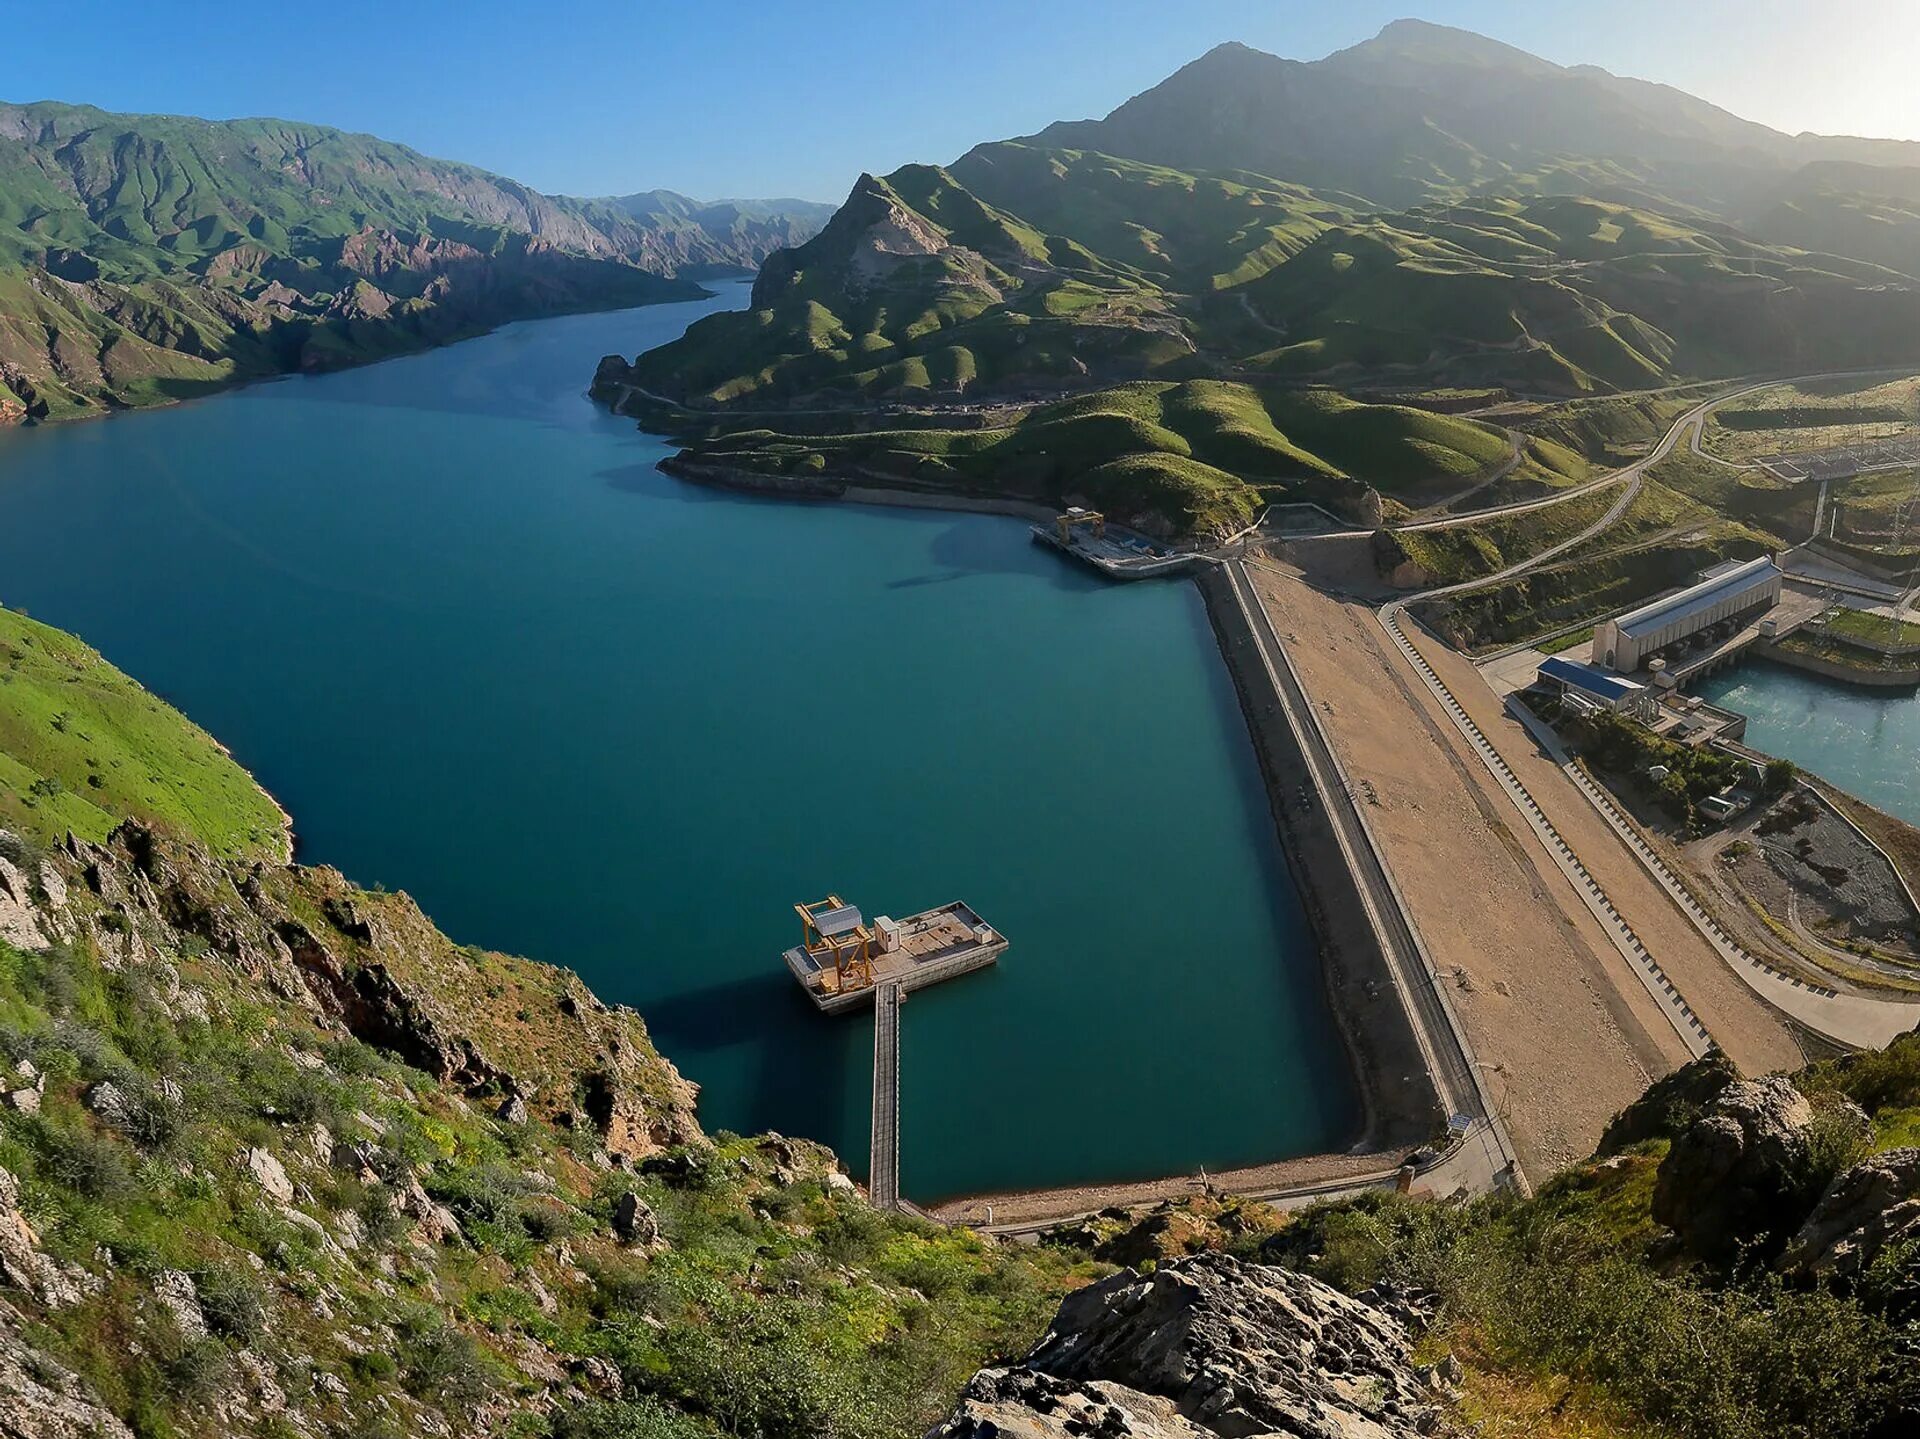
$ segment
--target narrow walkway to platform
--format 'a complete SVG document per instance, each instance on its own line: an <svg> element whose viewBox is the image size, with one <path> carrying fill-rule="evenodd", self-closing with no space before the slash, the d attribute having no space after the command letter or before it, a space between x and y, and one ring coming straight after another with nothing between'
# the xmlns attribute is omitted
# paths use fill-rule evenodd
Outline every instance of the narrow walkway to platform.
<svg viewBox="0 0 1920 1439"><path fill-rule="evenodd" d="M900 1109L899 1096L900 1048L900 1008L903 998L903 985L897 981L887 981L876 986L874 995L875 1013L872 1118L869 1188L870 1203L878 1210L899 1210L901 1203L899 1177Z"/></svg>

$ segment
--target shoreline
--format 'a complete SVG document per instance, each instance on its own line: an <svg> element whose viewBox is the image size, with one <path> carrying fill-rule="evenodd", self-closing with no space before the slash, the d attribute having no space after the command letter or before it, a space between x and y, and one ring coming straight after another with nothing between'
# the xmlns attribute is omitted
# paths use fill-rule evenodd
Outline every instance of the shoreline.
<svg viewBox="0 0 1920 1439"><path fill-rule="evenodd" d="M845 503L966 513L996 514L1037 522L1050 521L1058 511L1048 506L1004 495L915 489L834 475L804 476L777 475L684 459L677 454L658 461L656 468L673 478L693 484L772 499ZM643 428L643 433L669 438Z"/></svg>
<svg viewBox="0 0 1920 1439"><path fill-rule="evenodd" d="M1867 691L1911 690L1920 686L1920 662L1902 668L1874 669L1821 655L1793 649L1776 642L1763 641L1754 647L1754 657L1773 664Z"/></svg>
<svg viewBox="0 0 1920 1439"><path fill-rule="evenodd" d="M1156 1179L1104 1182L958 1197L922 1207L922 1212L938 1223L975 1227L990 1224L997 1230L1009 1227L1050 1227L1110 1208L1138 1209L1155 1203L1211 1193L1261 1198L1299 1192L1389 1183L1399 1174L1401 1150L1354 1153L1320 1153L1214 1172L1201 1168L1194 1173Z"/></svg>
<svg viewBox="0 0 1920 1439"><path fill-rule="evenodd" d="M1358 1132L1350 1149L1283 1156L1214 1175L1211 1187L1227 1192L1253 1192L1390 1174L1388 1160L1432 1137L1433 1096L1409 1096L1386 1078L1412 1068L1424 1074L1417 1044L1398 1005L1382 1001L1393 993L1393 980L1354 891L1356 885L1321 814L1289 806L1289 797L1309 781L1306 761L1259 666L1248 662L1254 643L1220 577L1209 570L1168 577L1191 580L1198 590L1259 769L1266 806L1292 884L1316 941L1323 999L1346 1056L1348 1077L1361 1114ZM660 471L687 482L777 499L839 502L1044 519L1054 511L1013 497L915 490L854 482L838 476L778 476L683 460L677 454L659 462ZM957 1195L925 1207L940 1222L965 1222L992 1207L1035 1222L1054 1217L1064 1220L1113 1203L1149 1203L1198 1190L1195 1173L1142 1179L1092 1180L1070 1185Z"/></svg>
<svg viewBox="0 0 1920 1439"><path fill-rule="evenodd" d="M208 382L203 392L134 404L105 399L97 409L51 417L38 417L26 414L16 421L0 422L0 435L30 432L41 428L97 422L125 415L163 411L267 384L367 368L386 362L421 355L491 335L511 325L591 314L607 314L668 304L688 304L718 297L707 281L689 280L701 293L697 295L666 298L629 305L563 307L536 314L508 316L489 323L463 327L447 335L392 351L313 368L292 368ZM658 276L669 282L678 277ZM726 283L718 278L710 283Z"/></svg>

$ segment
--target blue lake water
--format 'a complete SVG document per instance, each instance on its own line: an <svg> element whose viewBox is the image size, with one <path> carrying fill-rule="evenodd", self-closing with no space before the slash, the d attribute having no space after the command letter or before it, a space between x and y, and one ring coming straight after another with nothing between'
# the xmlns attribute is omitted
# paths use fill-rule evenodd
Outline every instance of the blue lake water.
<svg viewBox="0 0 1920 1439"><path fill-rule="evenodd" d="M583 398L597 358L658 345L713 308L744 303L743 285L707 302L521 324L452 348L325 377L288 379L173 409L0 436L0 600L81 635L223 739L296 816L303 858L411 893L455 939L571 965L603 995L641 1008L663 1050L701 1085L707 1126L816 1136L865 1165L871 1021L814 1015L778 960L798 929L790 905L834 890L875 914L967 899L1013 941L998 968L914 996L903 1015L904 1188L915 1198L1226 1166L1341 1145L1358 1129L1357 1102L1321 990L1314 948L1271 830L1252 752L1196 591L1185 582L1113 587L1067 566L1006 518L747 499L682 484L654 470L666 447Z"/></svg>
<svg viewBox="0 0 1920 1439"><path fill-rule="evenodd" d="M1920 825L1920 692L1880 691L1851 686L1771 663L1752 662L1709 678L1697 687L1709 701L1749 716L1746 742L1759 750L1786 758L1901 819Z"/></svg>

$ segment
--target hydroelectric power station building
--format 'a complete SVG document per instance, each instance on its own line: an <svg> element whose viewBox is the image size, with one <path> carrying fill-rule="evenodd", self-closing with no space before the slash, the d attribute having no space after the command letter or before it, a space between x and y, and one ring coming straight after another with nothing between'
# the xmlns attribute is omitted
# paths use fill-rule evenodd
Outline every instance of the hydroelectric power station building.
<svg viewBox="0 0 1920 1439"><path fill-rule="evenodd" d="M1746 623L1779 602L1785 575L1770 555L1712 573L1695 585L1603 623L1596 629L1592 652L1595 661L1623 674L1631 673L1663 649L1684 643L1716 625Z"/></svg>

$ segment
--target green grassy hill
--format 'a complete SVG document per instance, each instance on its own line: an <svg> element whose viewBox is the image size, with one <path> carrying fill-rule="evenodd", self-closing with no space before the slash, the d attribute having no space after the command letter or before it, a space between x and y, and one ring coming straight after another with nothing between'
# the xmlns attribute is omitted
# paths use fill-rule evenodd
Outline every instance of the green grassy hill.
<svg viewBox="0 0 1920 1439"><path fill-rule="evenodd" d="M193 835L221 857L287 857L286 823L276 804L212 738L71 636L0 607L0 825L50 845L72 833L85 840L102 840L118 821L131 816Z"/></svg>
<svg viewBox="0 0 1920 1439"><path fill-rule="evenodd" d="M764 474L874 479L921 488L1019 496L1049 503L1086 503L1154 534L1230 532L1250 522L1264 504L1287 498L1317 501L1368 524L1379 516L1381 500L1422 502L1429 494L1452 494L1506 462L1513 452L1506 433L1477 422L1399 406L1364 404L1330 391L1302 391L1200 380L1124 384L1024 410L1012 424L963 429L927 424L865 432L813 435L760 428L729 430L690 443L682 461ZM1539 456L1579 469L1577 457L1545 446ZM1530 472L1548 473L1540 458L1529 457Z"/></svg>
<svg viewBox="0 0 1920 1439"><path fill-rule="evenodd" d="M1868 262L1770 247L1717 223L1681 220L1618 204L1571 197L1491 198L1387 215L1362 213L1352 202L1245 175L1187 174L1096 154L997 144L978 148L950 169L912 166L882 180L867 176L821 236L768 262L748 312L713 317L633 364L630 381L681 406L737 412L1028 397L1138 378L1273 376L1302 382L1498 388L1543 395L1602 394L1766 369L1851 367L1907 359L1920 332L1920 284Z"/></svg>

